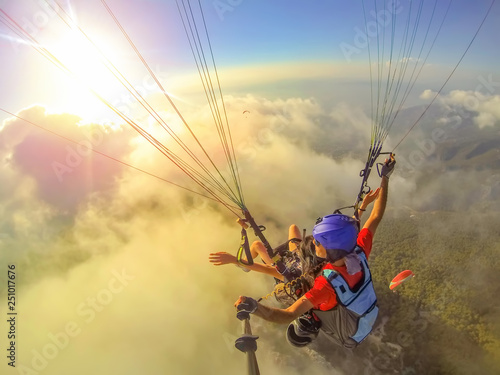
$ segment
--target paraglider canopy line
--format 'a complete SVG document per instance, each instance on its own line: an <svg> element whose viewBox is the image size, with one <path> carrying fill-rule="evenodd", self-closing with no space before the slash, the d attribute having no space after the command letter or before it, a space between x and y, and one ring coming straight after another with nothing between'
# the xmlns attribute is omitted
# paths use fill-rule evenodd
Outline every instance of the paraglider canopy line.
<svg viewBox="0 0 500 375"><path fill-rule="evenodd" d="M194 190L190 189L168 180L148 171L125 162L100 151L92 147L89 147L82 143L48 129L42 126L31 121L21 117L7 110L0 108L0 110L7 114L25 122L40 129L53 135L63 140L73 143L90 151L128 167L135 170L150 176L167 183L189 192L200 196L218 203L222 203L220 201L209 196L200 193ZM236 212L238 207L227 205L226 207L238 217L240 216Z"/></svg>
<svg viewBox="0 0 500 375"><path fill-rule="evenodd" d="M203 175L172 152L138 124L115 107L97 92L89 87L90 91L107 106L138 132L200 186L206 190L214 199L232 210L229 205L223 202L215 193L213 189L226 196L241 209L244 205L240 188L238 182L237 188L240 193L236 195L232 192L231 188L225 189L200 161L195 156L176 135L161 118L152 107L104 55L82 29L75 23L64 9L62 12L57 12L58 16L63 20L65 24L73 30L79 30L81 33L98 52L106 63L106 67L111 73L140 103L163 128L172 136L188 155L190 155L202 169L208 178ZM24 36L32 47L67 74L78 79L78 77L61 61L35 39L25 31L8 15L2 10L1 18L0 20L13 30L16 34ZM104 0L102 2L119 27L126 38L152 76L154 75L144 59L125 31L107 5ZM155 79L163 93L170 99L157 79ZM185 123L184 119L175 107L181 120ZM215 167L220 176L220 171Z"/></svg>
<svg viewBox="0 0 500 375"><path fill-rule="evenodd" d="M361 173L362 181L360 190L354 205L356 215L358 206L367 191L367 183L371 170L382 150L383 144L388 135L390 130L422 71L441 31L451 8L452 0L449 0L445 11L440 20L437 14L438 0L434 0L429 9L424 9L424 1L410 2L406 9L406 15L402 14L398 17L397 3L378 0L362 0L362 7L365 23L365 34L370 36L368 14L378 14L382 5L392 4L392 8L387 10L386 14L390 14L390 21L390 29L386 27L379 28L374 38L369 38L367 43L371 89L371 104L372 120L371 143L365 166ZM392 154L424 116L440 94L459 66L477 37L497 0L492 0L483 18L470 41L454 67L428 105L392 150ZM423 28L425 32L419 43L417 43L418 30ZM374 5L374 11L369 11L366 5L367 1ZM437 18L437 26L433 37L431 31ZM427 22L422 16L427 11L430 15ZM412 69L409 68L410 61L414 65ZM400 21L402 26L397 26ZM413 54L414 49L417 53Z"/></svg>
<svg viewBox="0 0 500 375"><path fill-rule="evenodd" d="M210 53L215 77L212 79L209 66L206 59L202 41L198 29L192 8L189 2L187 8L184 0L181 0L182 4L182 10L178 0L176 0L177 6L184 28L198 71L212 115L224 152L229 169L236 189L239 202L244 205L241 183L239 174L228 120L216 65L204 16L203 9L200 2L198 1L199 8L205 32L205 36ZM214 86L213 81L217 82L218 91L222 108L219 108L218 101ZM221 178L234 195L234 193L222 174L217 170ZM223 121L221 112L223 112L225 121Z"/></svg>
<svg viewBox="0 0 500 375"><path fill-rule="evenodd" d="M492 0L492 1L487 11L475 33L461 56L459 60L450 73L444 82L431 101L426 107L422 113L408 130L402 138L396 145L393 149L393 151L398 147L423 117L435 101L440 94L459 66L471 47L478 35L490 13L496 1L497 0Z"/></svg>

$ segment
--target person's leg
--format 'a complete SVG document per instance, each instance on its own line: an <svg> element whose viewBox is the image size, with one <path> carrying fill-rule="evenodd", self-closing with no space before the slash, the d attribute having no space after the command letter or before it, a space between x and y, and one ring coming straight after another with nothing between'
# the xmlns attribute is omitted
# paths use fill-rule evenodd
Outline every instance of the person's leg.
<svg viewBox="0 0 500 375"><path fill-rule="evenodd" d="M297 225L293 224L289 227L289 229L288 240L295 239L293 238L302 239L300 230ZM295 243L290 241L288 245L289 246L289 250L292 252L296 251L298 247L298 244Z"/></svg>
<svg viewBox="0 0 500 375"><path fill-rule="evenodd" d="M255 258L259 255L264 262L269 265L273 264L273 262L269 256L266 249L264 245L261 241L255 241L251 244L250 249L253 258Z"/></svg>
<svg viewBox="0 0 500 375"><path fill-rule="evenodd" d="M250 250L253 260L259 255L266 264L270 265L274 263L270 257L264 245L261 241L255 241L250 245ZM299 228L294 223L289 227L288 240L296 238L301 239L301 233ZM297 250L298 245L292 242L289 242L289 250L293 252Z"/></svg>

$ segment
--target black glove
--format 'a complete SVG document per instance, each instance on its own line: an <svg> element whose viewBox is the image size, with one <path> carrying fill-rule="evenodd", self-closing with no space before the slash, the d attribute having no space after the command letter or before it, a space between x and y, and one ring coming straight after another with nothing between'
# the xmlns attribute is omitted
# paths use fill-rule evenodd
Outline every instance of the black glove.
<svg viewBox="0 0 500 375"><path fill-rule="evenodd" d="M258 302L254 299L250 297L245 297L245 301L241 302L237 307L237 318L240 320L249 319L249 315L250 313L254 313L257 309L258 305Z"/></svg>
<svg viewBox="0 0 500 375"><path fill-rule="evenodd" d="M389 160L385 160L387 161L383 164L381 171L381 176L384 176L388 178L388 180L393 171L396 163L396 161L394 157L395 156L391 154L391 156Z"/></svg>

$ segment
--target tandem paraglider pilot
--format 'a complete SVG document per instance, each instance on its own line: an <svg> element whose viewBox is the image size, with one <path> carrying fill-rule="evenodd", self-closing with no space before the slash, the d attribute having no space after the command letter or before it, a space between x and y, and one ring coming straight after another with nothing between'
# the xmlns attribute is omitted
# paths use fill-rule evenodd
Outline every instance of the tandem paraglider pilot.
<svg viewBox="0 0 500 375"><path fill-rule="evenodd" d="M313 229L312 235L305 238L301 245L303 250L310 250L315 253L316 260L311 270L303 269L303 277L310 280L308 290L294 303L286 309L275 308L264 305L249 297L242 296L236 301L237 317L242 320L248 318L250 313L271 322L289 324L286 333L287 339L292 345L300 347L307 345L322 331L332 341L347 348L354 348L368 336L372 329L378 314L377 299L374 289L367 261L371 253L373 238L385 212L388 194L389 178L393 171L396 162L393 155L385 161L381 171L381 180L372 211L361 231L359 221L352 217L340 214L328 215L319 219ZM364 200L359 209L363 212L369 203Z"/></svg>

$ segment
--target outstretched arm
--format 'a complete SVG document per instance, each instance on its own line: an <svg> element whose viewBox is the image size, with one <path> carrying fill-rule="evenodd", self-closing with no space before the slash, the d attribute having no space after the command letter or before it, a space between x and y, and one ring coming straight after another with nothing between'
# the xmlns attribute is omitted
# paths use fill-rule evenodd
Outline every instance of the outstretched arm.
<svg viewBox="0 0 500 375"><path fill-rule="evenodd" d="M289 323L308 311L313 308L313 304L307 298L303 296L292 305L286 309L280 309L266 306L250 298L241 295L234 305L238 308L238 311L247 311L247 313L252 313L257 316L268 321L280 324L284 324Z"/></svg>
<svg viewBox="0 0 500 375"><path fill-rule="evenodd" d="M233 255L226 252L218 252L209 254L209 262L217 266L228 264L239 264L237 258ZM270 265L259 263L254 263L251 265L241 265L250 270L270 275L274 277L283 281L284 280L283 276L276 269L276 268Z"/></svg>
<svg viewBox="0 0 500 375"><path fill-rule="evenodd" d="M361 217L363 213L369 205L370 204L375 200L376 200L380 191L380 188L377 188L375 191L371 190L367 193L363 200L358 209L358 219L361 219Z"/></svg>
<svg viewBox="0 0 500 375"><path fill-rule="evenodd" d="M386 207L388 195L388 188L389 178L394 168L396 162L394 157L391 153L391 159L386 161L382 169L382 175L381 182L378 195L378 199L375 201L373 209L370 216L366 222L363 228L367 228L372 234L374 236L377 228L383 217Z"/></svg>

